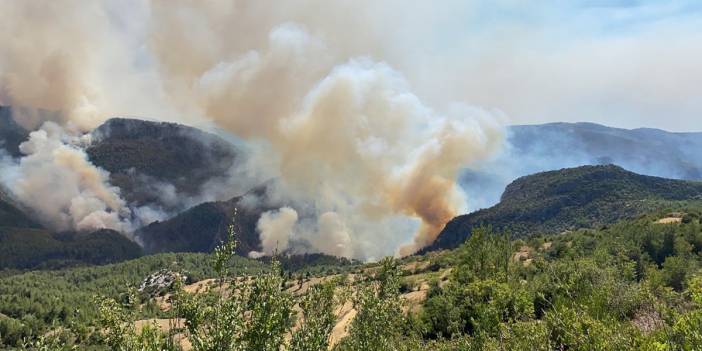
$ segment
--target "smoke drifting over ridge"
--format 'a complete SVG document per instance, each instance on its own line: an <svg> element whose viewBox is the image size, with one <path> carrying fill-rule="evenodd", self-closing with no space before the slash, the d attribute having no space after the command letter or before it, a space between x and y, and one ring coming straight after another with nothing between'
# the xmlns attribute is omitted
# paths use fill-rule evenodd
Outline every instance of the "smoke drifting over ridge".
<svg viewBox="0 0 702 351"><path fill-rule="evenodd" d="M121 198L119 189L109 184L107 173L91 164L81 146L89 135L77 137L71 135L58 125L52 122L47 122L38 130L31 133L28 140L20 145L20 150L25 156L18 160L14 160L7 156L0 158L1 173L0 183L10 189L19 200L38 214L46 224L57 230L93 230L107 228L130 234L139 222L135 215L140 212L146 212L146 208L136 209L133 213Z"/></svg>
<svg viewBox="0 0 702 351"><path fill-rule="evenodd" d="M460 168L487 157L502 144L501 117L474 107L458 104L433 108L415 94L405 76L389 64L405 69L412 66L399 60L391 35L363 23L366 12L347 13L352 3L305 2L292 5L261 1L195 3L187 1L78 2L69 0L39 5L28 2L2 2L0 40L7 44L0 47L0 103L57 111L56 124L44 124L42 130L64 127L71 131L88 131L112 115L142 115L199 126L217 126L248 141L254 151L251 167L279 180L269 196L294 206L263 215L259 222L264 254L271 254L274 243L288 247L305 240L316 250L337 255L366 259L394 253L409 254L433 241L443 225L465 207L466 200L454 182ZM58 208L67 209L56 216L30 201L24 201L60 228L106 227L128 231L134 220L116 189L106 184L107 174L89 164L80 150L57 137L48 151L55 158L40 158L31 147L41 131L22 147L26 156L19 161L21 178L8 186L15 192L39 199L42 187L19 181L29 175L39 183L44 174L25 168L38 162L57 163L55 150L70 150L78 161L60 165L78 174L71 188L78 191L56 200ZM46 114L21 114L14 117L25 126L35 128L45 122ZM91 212L72 208L82 203L92 204ZM364 4L353 3L354 8L364 8Z"/></svg>

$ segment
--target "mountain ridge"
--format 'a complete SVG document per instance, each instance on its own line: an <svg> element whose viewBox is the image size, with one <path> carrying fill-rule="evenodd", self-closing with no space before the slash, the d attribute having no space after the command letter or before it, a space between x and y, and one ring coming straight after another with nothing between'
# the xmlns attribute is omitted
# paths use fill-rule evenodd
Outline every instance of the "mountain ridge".
<svg viewBox="0 0 702 351"><path fill-rule="evenodd" d="M225 178L240 155L234 146L217 136L192 127L172 123L120 118L111 118L93 131L94 140L86 151L92 163L110 173L110 183L120 188L126 201L134 206L153 205L167 209L184 210L173 198L180 195L191 197L199 195L205 184L216 179ZM168 193L169 198L163 194Z"/></svg>
<svg viewBox="0 0 702 351"><path fill-rule="evenodd" d="M636 174L614 165L579 166L578 167L538 173L518 178L507 186L498 204L492 207L456 217L449 221L433 243L420 252L425 252L456 247L469 237L472 229L482 225L490 225L499 230L509 230L513 236L522 237L533 234L552 234L574 229L592 227L609 224L666 206L674 202L696 200L702 200L702 182L678 180Z"/></svg>
<svg viewBox="0 0 702 351"><path fill-rule="evenodd" d="M235 197L225 201L206 202L193 207L167 220L150 224L138 230L135 235L148 254L167 252L210 252L225 239L230 224L234 223L238 243L236 251L239 255L246 256L252 251L260 251L261 245L257 229L258 220L262 213L277 207L264 204L265 186L261 186L243 195Z"/></svg>

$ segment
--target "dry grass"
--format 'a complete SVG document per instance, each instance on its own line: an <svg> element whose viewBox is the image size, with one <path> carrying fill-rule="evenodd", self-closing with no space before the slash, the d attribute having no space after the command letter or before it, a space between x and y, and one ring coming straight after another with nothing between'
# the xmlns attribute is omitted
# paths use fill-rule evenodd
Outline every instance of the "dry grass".
<svg viewBox="0 0 702 351"><path fill-rule="evenodd" d="M682 218L676 217L665 217L655 222L658 224L678 224L682 223Z"/></svg>
<svg viewBox="0 0 702 351"><path fill-rule="evenodd" d="M422 304L426 299L430 288L429 281L436 280L441 285L446 283L451 273L451 268L433 272L428 270L431 265L430 259L410 262L400 267L407 275L401 279L412 282L412 291L401 295L404 303L403 309L404 313L415 313L420 311ZM344 303L337 307L335 311L337 319L330 336L330 348L338 344L348 333L348 329L357 314L351 299L346 299ZM342 277L337 274L320 277L313 277L298 281L294 280L286 283L286 290L297 298L304 296L312 286ZM184 291L191 294L198 294L216 291L220 288L217 279L206 279L183 287ZM146 325L151 324L157 326L161 331L168 332L173 325L182 327L185 320L179 319L172 321L168 319L148 319L135 322L138 331ZM164 312L171 309L170 294L166 295L154 298L156 302ZM346 279L347 287L352 286L349 293L353 294L353 286L361 280L359 274L347 274ZM358 273L364 275L372 275L378 271L379 266L368 266ZM177 338L185 350L191 350L190 344L184 335L178 334ZM296 325L302 322L302 312L298 304L293 307L298 316ZM237 282L250 281L254 277L238 277ZM229 284L225 284L223 288L228 289ZM340 287L340 292L346 288Z"/></svg>

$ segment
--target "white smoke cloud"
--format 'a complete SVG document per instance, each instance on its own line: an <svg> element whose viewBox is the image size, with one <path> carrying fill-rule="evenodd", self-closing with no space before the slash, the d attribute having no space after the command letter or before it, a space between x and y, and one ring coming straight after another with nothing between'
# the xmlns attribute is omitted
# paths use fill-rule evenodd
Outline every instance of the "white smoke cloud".
<svg viewBox="0 0 702 351"><path fill-rule="evenodd" d="M296 201L314 203L318 216L331 211L343 217L357 247L354 251L360 257L376 251L380 241L395 246L408 234L392 230L381 233L365 229L370 222L379 224L389 216L400 214L421 220L422 224L413 243L400 253L408 254L431 242L446 222L458 213L464 201L454 181L460 167L485 157L494 149L501 138L501 129L487 112L462 109L458 117L441 116L423 104L410 90L402 75L384 64L360 58L338 66L304 97L302 109L279 121L279 137L271 140L281 156L280 172L288 196ZM333 241L335 237L327 237L319 240Z"/></svg>
<svg viewBox="0 0 702 351"><path fill-rule="evenodd" d="M28 2L6 1L0 2L0 42L4 43L0 51L0 104L25 108L13 111L18 122L28 129L35 129L48 119L63 125L71 124L72 128L88 131L112 116L140 115L177 121L184 121L167 102L155 70L148 68L149 64L143 45L145 30L139 23L147 23L149 4L143 1L99 1L62 0L49 2ZM195 121L194 116L187 116L188 121Z"/></svg>
<svg viewBox="0 0 702 351"><path fill-rule="evenodd" d="M390 254L408 254L431 242L449 219L465 208L465 200L454 181L460 168L483 159L501 145L501 115L476 108L441 103L436 107L417 93L405 74L412 65L399 50L395 35L379 29L393 26L383 14L401 3L303 1L295 4L260 1L219 1L205 2L175 1L83 2L68 0L45 8L25 2L1 3L1 24L12 29L0 34L0 40L8 43L0 48L0 102L59 111L58 123L80 130L90 129L111 115L144 115L198 125L206 121L240 137L252 146L253 155L243 174L278 178L270 197L294 207L302 220L296 225L287 209L261 217L264 254L270 254L272 241L291 245L291 235L308 240L314 249L324 252L363 259ZM67 188L78 189L56 200L64 210L54 213L40 203L35 204L46 217L61 226L97 225L119 227L121 219L141 213L150 218L161 216L157 210L128 212L117 190L106 185L106 172L93 169L98 187L81 177L67 178ZM27 198L43 198L41 183L35 187L12 184ZM91 166L85 158L61 169L67 174ZM64 200L77 198L76 206L95 210L69 210ZM24 125L37 125L36 116L18 115ZM290 230L273 225L284 219ZM48 45L22 45L29 42L44 42ZM214 192L220 183L206 187ZM398 25L409 18L391 22ZM40 161L54 163L50 157Z"/></svg>
<svg viewBox="0 0 702 351"><path fill-rule="evenodd" d="M299 110L280 117L277 122L255 130L268 140L279 159L277 166L281 184L277 196L304 209L304 215L318 219L311 223L307 221L296 231L300 238L307 239L315 249L325 253L360 258L379 257L394 251L416 230L415 238L397 253L408 254L432 242L445 223L461 211L465 202L454 180L462 165L469 164L489 155L501 141L501 128L492 115L479 109L454 106L449 112L452 116L442 116L423 104L411 91L402 75L385 64L362 57L337 66L303 97ZM418 228L414 217L422 223Z"/></svg>
<svg viewBox="0 0 702 351"><path fill-rule="evenodd" d="M128 232L129 223L122 220L129 215L129 210L119 194L119 189L109 185L107 172L95 167L88 161L87 156L76 143L80 141L68 134L60 126L48 121L38 130L31 133L28 141L21 144L20 149L26 156L9 166L12 170L6 173L5 184L22 203L37 212L48 225L59 230L87 230L107 228Z"/></svg>
<svg viewBox="0 0 702 351"><path fill-rule="evenodd" d="M20 151L25 155L17 160L6 156L2 160L2 176L0 182L6 188L23 204L39 215L45 225L53 229L62 231L69 230L87 231L106 228L130 234L137 226L164 218L165 213L146 207L130 209L120 195L120 189L109 184L109 173L92 165L83 149L90 141L89 136L71 133L53 122L46 122L36 131L30 133L28 140L20 145Z"/></svg>
<svg viewBox="0 0 702 351"><path fill-rule="evenodd" d="M281 253L289 248L289 242L292 235L294 227L298 219L298 214L294 209L287 207L283 207L275 211L268 211L262 214L257 224L257 229L260 234L262 252L251 251L248 255L253 258L257 258L266 255L271 255L275 253Z"/></svg>
<svg viewBox="0 0 702 351"><path fill-rule="evenodd" d="M353 238L353 232L348 227L341 216L334 212L325 212L318 217L318 228L317 237L311 241L319 251L326 253L342 257L354 257L354 251L352 242Z"/></svg>

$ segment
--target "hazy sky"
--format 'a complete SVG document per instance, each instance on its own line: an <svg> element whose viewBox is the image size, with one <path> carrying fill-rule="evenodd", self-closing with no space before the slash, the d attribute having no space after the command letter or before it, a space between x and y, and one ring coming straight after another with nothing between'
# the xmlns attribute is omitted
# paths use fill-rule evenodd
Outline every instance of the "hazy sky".
<svg viewBox="0 0 702 351"><path fill-rule="evenodd" d="M359 56L389 64L407 78L413 92L429 105L441 110L456 102L505 113L510 123L537 123L553 121L590 121L626 128L655 127L678 131L702 130L702 0L647 1L621 0L560 1L484 0L449 0L427 1L385 0L209 1L205 2L153 0L98 0L89 2L62 0L47 5L10 0L0 4L0 40L5 43L0 50L0 102L49 101L43 89L69 82L56 90L76 92L70 101L55 101L39 107L85 111L84 104L105 115L114 113L175 119L156 94L164 88L160 82L171 80L161 67L181 60L207 58L206 64L227 62L267 50L269 34L292 23L324 48L323 54L307 60L320 60L321 72L328 72L331 66ZM157 52L161 44L179 47L173 51ZM53 70L68 67L76 72L57 75ZM158 23L158 17L170 17L169 24ZM15 80L3 79L2 72Z"/></svg>
<svg viewBox="0 0 702 351"><path fill-rule="evenodd" d="M432 84L418 84L417 89L423 94L449 93L450 98L467 101L485 108L495 108L504 111L514 123L533 123L553 121L592 121L614 126L633 128L644 126L683 131L702 129L702 1L596 1L485 1L447 6L452 11L444 13L429 35L416 39L424 48L417 56L425 69L408 70L413 79L437 80ZM424 87L435 91L423 91Z"/></svg>

